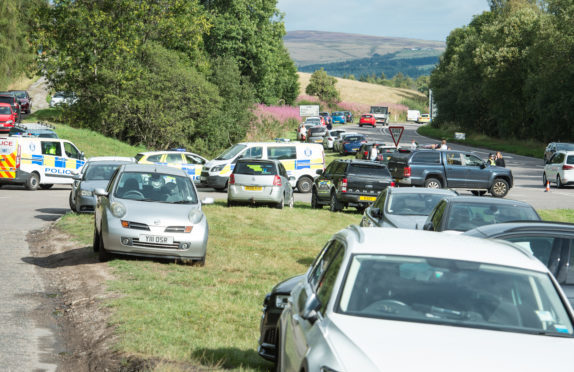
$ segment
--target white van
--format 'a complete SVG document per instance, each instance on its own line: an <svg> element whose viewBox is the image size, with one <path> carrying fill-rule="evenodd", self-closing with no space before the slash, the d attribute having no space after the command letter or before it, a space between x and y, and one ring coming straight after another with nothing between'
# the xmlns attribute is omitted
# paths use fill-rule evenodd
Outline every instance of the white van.
<svg viewBox="0 0 574 372"><path fill-rule="evenodd" d="M289 176L296 177L292 186L296 186L299 192L306 193L310 192L312 187L313 181L317 174L317 169L325 169L325 159L323 146L320 144L314 144L294 142L246 142L236 144L214 159L204 164L201 176L201 186L211 187L221 191L227 187L227 182L236 162L240 158L272 159L280 160L286 169Z"/></svg>
<svg viewBox="0 0 574 372"><path fill-rule="evenodd" d="M23 184L30 190L35 190L39 187L47 190L55 184L73 184L73 172L85 163L84 154L70 141L55 138L23 137L13 136L0 138L0 184Z"/></svg>
<svg viewBox="0 0 574 372"><path fill-rule="evenodd" d="M419 110L408 110L407 112L407 116L406 120L409 121L417 122L419 119L419 118L421 115Z"/></svg>

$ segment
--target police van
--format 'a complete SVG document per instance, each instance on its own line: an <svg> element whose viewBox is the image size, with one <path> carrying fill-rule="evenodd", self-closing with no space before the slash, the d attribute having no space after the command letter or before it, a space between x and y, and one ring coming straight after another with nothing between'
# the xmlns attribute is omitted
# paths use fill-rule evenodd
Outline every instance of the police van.
<svg viewBox="0 0 574 372"><path fill-rule="evenodd" d="M292 142L245 142L236 144L214 159L204 164L201 176L201 185L214 188L221 191L227 187L228 179L238 159L243 158L269 159L280 160L286 169L289 176L296 177L293 186L297 188L299 192L306 193L311 191L313 181L317 174L317 169L325 169L325 158L323 146L319 144Z"/></svg>
<svg viewBox="0 0 574 372"><path fill-rule="evenodd" d="M55 184L73 184L73 171L81 167L85 162L84 154L70 141L54 138L24 137L12 136L14 137L0 137L0 185L9 184L16 184L23 185L30 190L35 190L39 187L47 190Z"/></svg>

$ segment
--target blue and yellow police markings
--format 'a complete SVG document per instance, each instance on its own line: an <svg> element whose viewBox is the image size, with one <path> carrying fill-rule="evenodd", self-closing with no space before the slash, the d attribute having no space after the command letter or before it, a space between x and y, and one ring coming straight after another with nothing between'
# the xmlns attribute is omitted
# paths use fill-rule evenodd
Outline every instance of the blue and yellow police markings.
<svg viewBox="0 0 574 372"><path fill-rule="evenodd" d="M81 160L49 155L30 155L32 156L22 157L21 162L22 165L35 165L42 166L46 176L52 176L59 177L57 176L72 177L72 171L81 167L86 161Z"/></svg>
<svg viewBox="0 0 574 372"><path fill-rule="evenodd" d="M181 164L181 169L185 171L190 177L193 181L195 181L199 182L203 166L200 164Z"/></svg>

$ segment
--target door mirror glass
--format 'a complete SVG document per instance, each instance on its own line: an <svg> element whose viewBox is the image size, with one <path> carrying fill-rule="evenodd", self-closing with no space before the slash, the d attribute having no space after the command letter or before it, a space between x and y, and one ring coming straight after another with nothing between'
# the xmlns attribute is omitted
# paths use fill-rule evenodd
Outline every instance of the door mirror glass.
<svg viewBox="0 0 574 372"><path fill-rule="evenodd" d="M302 315L301 313L302 318L308 321L312 324L318 319L317 311L320 307L320 302L315 293L312 293L307 299L304 306L302 310Z"/></svg>

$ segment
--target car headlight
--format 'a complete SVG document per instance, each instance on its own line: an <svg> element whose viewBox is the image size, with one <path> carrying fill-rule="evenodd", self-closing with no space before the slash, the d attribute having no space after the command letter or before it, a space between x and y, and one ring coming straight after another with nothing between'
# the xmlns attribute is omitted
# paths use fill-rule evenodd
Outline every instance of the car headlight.
<svg viewBox="0 0 574 372"><path fill-rule="evenodd" d="M192 224L196 224L200 222L203 217L203 214L201 210L197 209L194 209L190 211L189 216L188 216L190 221Z"/></svg>
<svg viewBox="0 0 574 372"><path fill-rule="evenodd" d="M126 209L124 205L122 203L118 202L113 202L110 207L111 211L111 212L115 217L119 218L123 217L126 213Z"/></svg>
<svg viewBox="0 0 574 372"><path fill-rule="evenodd" d="M219 172L226 166L224 165L217 165L219 166L215 166L210 169L210 172Z"/></svg>
<svg viewBox="0 0 574 372"><path fill-rule="evenodd" d="M285 305L286 307L289 296L290 295L276 295L275 298L275 307L278 308L285 308Z"/></svg>
<svg viewBox="0 0 574 372"><path fill-rule="evenodd" d="M85 190L81 190L80 195L81 193L81 196L85 197L89 197L93 195L92 192L92 191Z"/></svg>

